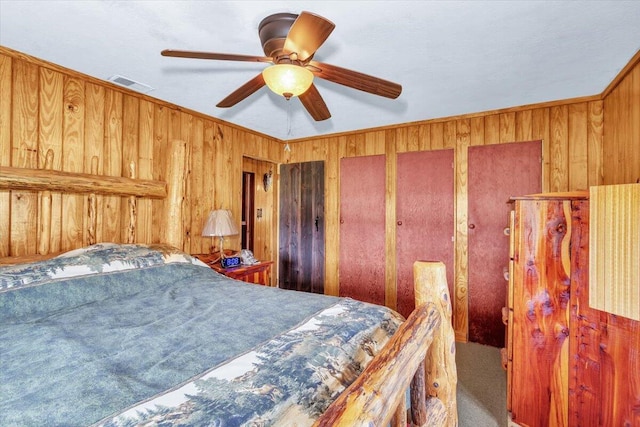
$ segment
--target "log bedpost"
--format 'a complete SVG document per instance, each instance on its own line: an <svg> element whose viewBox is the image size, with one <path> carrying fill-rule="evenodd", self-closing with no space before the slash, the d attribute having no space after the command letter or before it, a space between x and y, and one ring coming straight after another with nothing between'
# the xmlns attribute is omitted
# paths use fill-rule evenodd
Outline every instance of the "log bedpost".
<svg viewBox="0 0 640 427"><path fill-rule="evenodd" d="M182 208L185 195L186 181L185 177L187 172L185 166L187 146L185 141L177 140L173 140L168 155L167 174L168 196L165 202L165 231L164 242L165 242L181 250L183 249L184 236L183 233Z"/></svg>
<svg viewBox="0 0 640 427"><path fill-rule="evenodd" d="M315 423L313 427L387 426L390 421L398 419L397 408L404 408L405 393L417 368L422 362L433 337L433 332L439 328L441 317L431 304L426 304L416 308L381 351L373 359L362 374L344 391L338 397Z"/></svg>
<svg viewBox="0 0 640 427"><path fill-rule="evenodd" d="M51 191L42 191L40 195L40 225L39 223L40 232L38 248L38 254L42 255L46 255L50 252L51 229L51 220L52 200ZM54 153L52 149L48 149L45 158L45 162L44 169L49 170L53 168Z"/></svg>
<svg viewBox="0 0 640 427"><path fill-rule="evenodd" d="M458 426L456 397L457 375L455 360L455 336L452 325L452 307L446 277L446 268L443 262L432 262L416 261L414 265L414 285L416 308L426 303L433 303L439 313L442 320L440 327L434 333L433 342L428 351L425 360L427 401L431 397L436 397L444 404L448 417L446 425L453 427Z"/></svg>
<svg viewBox="0 0 640 427"><path fill-rule="evenodd" d="M135 196L129 196L128 202L129 212L129 224L127 228L127 243L131 244L136 242L136 235L137 213L136 209L137 205L137 200ZM132 160L129 165L129 173L131 179L136 179L136 163Z"/></svg>
<svg viewBox="0 0 640 427"><path fill-rule="evenodd" d="M87 244L92 245L97 242L97 218L98 212L97 195L94 193L90 193L88 197L88 221ZM93 156L91 160L91 175L98 175L98 165L99 159L97 156Z"/></svg>
<svg viewBox="0 0 640 427"><path fill-rule="evenodd" d="M457 374L455 364L455 337L451 321L452 313L444 265L440 262L425 262L419 261L414 264L414 280L416 300L416 308L377 355L373 359L362 374L340 395L314 423L314 427L361 426L387 426L390 421L392 426L404 426L406 390L411 390L411 413L414 427L454 427L458 425L456 395Z"/></svg>

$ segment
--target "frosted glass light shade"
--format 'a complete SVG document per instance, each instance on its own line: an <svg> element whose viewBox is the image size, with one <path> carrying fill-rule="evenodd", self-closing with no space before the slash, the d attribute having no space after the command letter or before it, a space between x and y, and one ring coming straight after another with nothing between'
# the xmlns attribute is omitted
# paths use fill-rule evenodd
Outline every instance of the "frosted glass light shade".
<svg viewBox="0 0 640 427"><path fill-rule="evenodd" d="M239 234L238 229L232 218L231 212L228 210L213 210L210 214L202 232L202 236L216 236L220 237L225 236L235 235Z"/></svg>
<svg viewBox="0 0 640 427"><path fill-rule="evenodd" d="M300 66L288 64L278 64L269 67L263 70L262 74L266 84L274 93L281 95L288 99L293 96L299 96L308 90L312 83L314 76L312 72L305 68Z"/></svg>

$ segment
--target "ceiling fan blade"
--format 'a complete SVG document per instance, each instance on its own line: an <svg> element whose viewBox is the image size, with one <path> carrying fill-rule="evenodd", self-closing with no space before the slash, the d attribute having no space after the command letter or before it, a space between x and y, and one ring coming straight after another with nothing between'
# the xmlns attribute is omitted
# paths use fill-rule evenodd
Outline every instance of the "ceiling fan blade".
<svg viewBox="0 0 640 427"><path fill-rule="evenodd" d="M331 117L331 115L322 97L318 91L315 85L312 84L307 91L302 94L298 96L303 105L309 113L313 118L314 120L319 121L325 120Z"/></svg>
<svg viewBox="0 0 640 427"><path fill-rule="evenodd" d="M256 76L240 87L233 92L217 104L216 106L220 108L226 108L231 107L248 97L261 88L266 85L265 84L262 74L262 72Z"/></svg>
<svg viewBox="0 0 640 427"><path fill-rule="evenodd" d="M385 97L394 99L398 97L402 90L402 86L398 84L362 73L332 65L315 61L309 61L309 69L317 77L369 93Z"/></svg>
<svg viewBox="0 0 640 427"><path fill-rule="evenodd" d="M251 62L272 62L272 57L267 57L244 55L206 52L188 51L174 50L166 49L161 52L161 56L189 58L199 59L220 60L240 61Z"/></svg>
<svg viewBox="0 0 640 427"><path fill-rule="evenodd" d="M296 52L298 56L297 60L304 61L311 57L324 42L335 28L335 24L328 20L318 15L308 12L303 11L294 22L291 26L286 38L283 49L284 53L288 54Z"/></svg>

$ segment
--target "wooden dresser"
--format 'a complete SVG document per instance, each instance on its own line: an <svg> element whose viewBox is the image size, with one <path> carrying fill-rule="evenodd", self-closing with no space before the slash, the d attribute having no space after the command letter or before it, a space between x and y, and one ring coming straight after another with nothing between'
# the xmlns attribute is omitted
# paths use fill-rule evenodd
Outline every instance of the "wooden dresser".
<svg viewBox="0 0 640 427"><path fill-rule="evenodd" d="M640 322L589 308L589 209L588 192L545 194L516 198L512 217L509 286L507 301L507 368L508 372L507 405L512 420L516 425L533 427L556 426L640 426Z"/></svg>

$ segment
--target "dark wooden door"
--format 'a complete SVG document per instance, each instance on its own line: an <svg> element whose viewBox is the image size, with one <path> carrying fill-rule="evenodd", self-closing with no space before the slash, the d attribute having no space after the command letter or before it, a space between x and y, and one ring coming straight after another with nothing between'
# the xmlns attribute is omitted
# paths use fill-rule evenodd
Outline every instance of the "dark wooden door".
<svg viewBox="0 0 640 427"><path fill-rule="evenodd" d="M504 230L509 226L510 197L538 193L542 191L542 141L537 141L468 147L468 255L469 341L504 348L505 327L502 321L501 311L505 304L508 283L505 278L505 270L508 266L509 254L509 239Z"/></svg>
<svg viewBox="0 0 640 427"><path fill-rule="evenodd" d="M339 295L381 305L385 305L385 221L386 215L385 202L386 162L384 154L359 157L343 158L340 162L340 218Z"/></svg>
<svg viewBox="0 0 640 427"><path fill-rule="evenodd" d="M290 164L283 164L280 168L280 208L279 231L279 287L289 289L324 294L324 261L325 241L324 218L324 161Z"/></svg>
<svg viewBox="0 0 640 427"><path fill-rule="evenodd" d="M450 295L453 295L454 259L454 175L453 171L454 149L400 153L397 158L396 240L397 256L397 293L398 311L406 317L412 312L415 306L414 295L413 264L416 260L429 261L440 261L445 262Z"/></svg>

